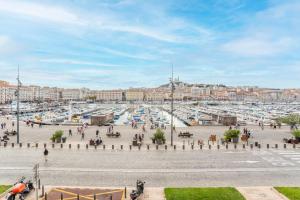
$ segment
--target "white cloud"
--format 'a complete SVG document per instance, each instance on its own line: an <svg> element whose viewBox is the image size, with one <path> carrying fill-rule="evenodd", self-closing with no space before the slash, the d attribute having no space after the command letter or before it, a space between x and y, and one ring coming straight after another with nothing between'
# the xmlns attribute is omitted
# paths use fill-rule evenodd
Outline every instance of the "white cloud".
<svg viewBox="0 0 300 200"><path fill-rule="evenodd" d="M164 16L159 16L162 22L154 20L158 17L156 16L151 16L151 12L148 13L156 25L143 23L143 25L135 24L134 20L128 19L120 13L108 10L105 10L105 6L102 13L90 13L85 11L81 12L75 12L69 9L62 7L38 3L34 3L22 1L8 0L10 1L0 0L0 10L4 13L8 13L21 16L30 17L34 20L46 21L59 24L66 24L70 26L76 26L85 27L86 29L99 30L105 30L115 32L124 32L139 35L161 41L176 43L187 43L186 38L175 33L174 28L179 28L189 30L195 30L199 33L197 34L206 36L209 31L201 27L183 22L179 27L177 27L171 21L178 21ZM171 23L171 27L167 25Z"/></svg>
<svg viewBox="0 0 300 200"><path fill-rule="evenodd" d="M10 38L6 36L2 35L0 35L0 54L4 55L12 53L15 53L21 49L21 46L19 45Z"/></svg>
<svg viewBox="0 0 300 200"><path fill-rule="evenodd" d="M153 60L157 59L152 55L144 54L134 53L136 54L127 53L120 51L112 49L106 48L102 48L103 51L110 54L123 57L131 58L135 59L148 60Z"/></svg>
<svg viewBox="0 0 300 200"><path fill-rule="evenodd" d="M287 38L283 38L277 41L273 40L270 40L262 38L254 38L248 37L250 38L243 38L231 41L223 45L222 48L224 50L231 53L244 56L272 56L277 54L282 53L290 49L291 45L293 44L291 39Z"/></svg>
<svg viewBox="0 0 300 200"><path fill-rule="evenodd" d="M96 66L107 67L119 67L123 65L112 64L108 63L92 62L86 61L75 60L65 59L53 58L51 59L41 59L38 61L43 62L50 63L67 64L84 65Z"/></svg>
<svg viewBox="0 0 300 200"><path fill-rule="evenodd" d="M80 17L73 13L67 10L60 7L50 6L39 4L27 2L10 0L8 1L4 0L0 0L0 11L7 12L15 14L23 15L32 17L46 20L58 23L65 23L81 25L86 23Z"/></svg>

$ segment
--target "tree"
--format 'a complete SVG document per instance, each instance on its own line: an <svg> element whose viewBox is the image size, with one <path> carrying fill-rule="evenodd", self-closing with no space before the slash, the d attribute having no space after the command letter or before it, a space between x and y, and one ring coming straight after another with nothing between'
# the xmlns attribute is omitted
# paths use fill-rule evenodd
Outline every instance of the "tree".
<svg viewBox="0 0 300 200"><path fill-rule="evenodd" d="M152 138L154 140L158 143L165 143L166 139L165 138L165 134L159 127L154 134Z"/></svg>
<svg viewBox="0 0 300 200"><path fill-rule="evenodd" d="M225 131L224 136L225 136L225 140L227 141L231 141L231 139L236 138L238 138L240 134L240 130L232 129L233 130L229 130Z"/></svg>
<svg viewBox="0 0 300 200"><path fill-rule="evenodd" d="M295 130L291 133L293 134L295 138L300 138L300 130Z"/></svg>
<svg viewBox="0 0 300 200"><path fill-rule="evenodd" d="M290 115L283 117L281 117L277 119L276 120L277 124L279 122L287 124L291 126L296 126L294 125L300 124L300 115L298 114L290 114Z"/></svg>
<svg viewBox="0 0 300 200"><path fill-rule="evenodd" d="M55 131L55 132L50 139L54 142L56 141L54 140L61 140L62 137L64 132L63 130L59 130Z"/></svg>

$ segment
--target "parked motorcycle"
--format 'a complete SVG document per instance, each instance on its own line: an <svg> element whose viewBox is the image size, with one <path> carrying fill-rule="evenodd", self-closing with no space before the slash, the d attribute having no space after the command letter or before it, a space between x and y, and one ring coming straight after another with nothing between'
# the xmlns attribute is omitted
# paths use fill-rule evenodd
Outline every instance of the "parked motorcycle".
<svg viewBox="0 0 300 200"><path fill-rule="evenodd" d="M144 190L144 184L146 183L139 180L137 180L136 187L137 189L132 191L130 195L131 200L135 200L139 198L138 197L142 194L143 194Z"/></svg>
<svg viewBox="0 0 300 200"><path fill-rule="evenodd" d="M15 183L11 190L9 192L6 197L7 200L15 200L15 199L17 195L19 196L19 200L24 200L27 194L29 194L34 188L32 181L28 180L29 181L25 181L25 177L22 177L19 181Z"/></svg>

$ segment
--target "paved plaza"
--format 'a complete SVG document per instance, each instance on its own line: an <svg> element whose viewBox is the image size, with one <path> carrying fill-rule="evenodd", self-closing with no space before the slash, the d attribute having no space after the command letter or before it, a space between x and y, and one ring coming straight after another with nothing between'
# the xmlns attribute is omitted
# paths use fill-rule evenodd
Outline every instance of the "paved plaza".
<svg viewBox="0 0 300 200"><path fill-rule="evenodd" d="M28 126L24 122L20 122L20 141L24 143L51 143L50 138L56 130L64 130L64 134L67 138L67 143L80 144L87 144L90 139L96 139L96 130L99 130L100 136L104 142L105 145L130 145L135 134L144 134L144 144L152 144L151 138L156 130L151 130L147 124L146 127L146 132L143 132L141 126L137 129L133 129L130 125L114 126L114 131L117 131L121 133L121 138L110 138L106 136L107 131L107 127L103 126L102 127L94 126L88 127L85 131L85 136L84 140L81 139L81 135L77 134L77 126L44 126L40 129L37 124L32 128ZM217 140L224 136L224 132L230 127L224 126L191 126L193 127L177 128L174 134L174 144L179 145L188 144L193 142L197 143L198 140L202 140L206 144L211 134L217 135ZM250 125L245 127L252 132L252 136L249 140L249 143L257 142L263 145L270 144L283 144L283 138L291 138L290 128L288 126L284 126L280 129L275 129L267 127L263 130L258 126ZM180 131L188 131L194 134L192 138L179 138L178 135ZM6 120L5 118L1 118L1 122L6 122L8 130L16 129L16 124L13 128L11 125L12 124L11 120ZM165 131L168 145L170 142L170 130L169 126ZM16 136L11 136L9 143L16 142ZM68 132L71 128L73 135L69 136ZM4 130L0 130L0 135L3 135Z"/></svg>

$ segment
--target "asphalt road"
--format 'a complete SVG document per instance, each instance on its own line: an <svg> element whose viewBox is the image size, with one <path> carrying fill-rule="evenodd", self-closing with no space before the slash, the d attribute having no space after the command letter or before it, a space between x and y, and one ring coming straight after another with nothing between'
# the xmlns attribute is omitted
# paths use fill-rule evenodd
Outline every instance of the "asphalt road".
<svg viewBox="0 0 300 200"><path fill-rule="evenodd" d="M32 169L35 163L40 163L40 175L42 184L49 185L68 185L72 186L76 185L87 186L134 186L136 179L140 179L145 180L147 185L153 187L178 186L261 186L270 185L274 186L285 185L300 185L300 149L278 150L273 149L235 150L206 150L184 151L180 150L172 151L166 151L162 150L154 151L120 151L116 150L54 149L50 149L50 152L47 163L44 162L43 149L28 148L0 148L0 183L12 183L21 176L32 177L34 173Z"/></svg>

